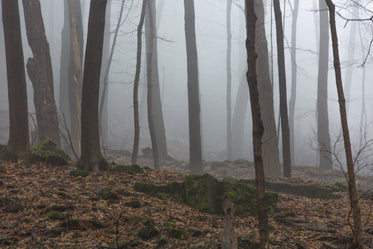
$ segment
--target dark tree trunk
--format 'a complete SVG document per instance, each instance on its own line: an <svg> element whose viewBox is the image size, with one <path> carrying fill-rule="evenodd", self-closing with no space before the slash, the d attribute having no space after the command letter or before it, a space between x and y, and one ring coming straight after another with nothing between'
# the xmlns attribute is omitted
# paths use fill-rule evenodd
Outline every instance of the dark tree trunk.
<svg viewBox="0 0 373 249"><path fill-rule="evenodd" d="M4 33L6 56L6 61L8 85L9 115L9 121L10 125L9 130L10 133L7 147L1 151L0 158L4 160L14 160L21 159L28 163L31 152L30 151L29 135L28 116L27 95L24 64L23 50L20 26L20 22L18 1L10 0L2 0L2 14Z"/></svg>
<svg viewBox="0 0 373 249"><path fill-rule="evenodd" d="M44 23L41 12L41 8L39 0L23 0L24 12L27 35L28 42L31 48L34 57L28 59L27 64L27 70L34 89L34 102L36 113L38 139L39 141L50 140L54 142L57 146L61 146L58 123L57 112L54 96L53 76L49 45L45 33Z"/></svg>
<svg viewBox="0 0 373 249"><path fill-rule="evenodd" d="M83 50L83 26L82 21L80 1L78 0L68 0L70 26L69 30L70 30L69 38L70 36L70 59L68 73L68 84L70 116L70 122L72 138L72 144L75 150L79 155L81 152L81 146L80 142L81 136L81 118L82 86L82 72Z"/></svg>
<svg viewBox="0 0 373 249"><path fill-rule="evenodd" d="M330 22L330 26L332 41L335 74L336 80L336 85L337 89L340 112L341 121L347 165L348 186L350 202L352 214L353 221L352 230L354 242L356 248L364 248L362 244L361 237L362 232L361 215L359 202L359 198L357 193L356 184L354 165L351 148L349 131L348 126L346 108L345 99L343 89L341 73L339 54L338 45L338 40L335 19L335 6L331 0L326 0L329 10Z"/></svg>
<svg viewBox="0 0 373 249"><path fill-rule="evenodd" d="M157 40L157 32L156 21L157 17L156 13L155 0L151 0L153 1L149 1L145 21L146 43L146 50L152 49L152 63L147 65L152 65L152 105L153 113L152 113L154 124L155 131L155 135L157 140L159 157L160 160L168 158L166 135L164 123L160 92L159 75L158 65ZM150 42L153 44L153 48L149 47ZM150 13L153 16L150 19ZM149 41L152 39L153 41Z"/></svg>
<svg viewBox="0 0 373 249"><path fill-rule="evenodd" d="M291 45L291 51L290 49L291 55L291 91L289 103L289 118L290 140L292 160L294 162L295 149L294 151L295 145L295 135L294 137L295 129L295 107L297 91L297 22L299 6L299 0L294 0L294 5L292 13L292 22Z"/></svg>
<svg viewBox="0 0 373 249"><path fill-rule="evenodd" d="M281 17L281 12L279 0L273 0L276 26L277 49L278 57L278 65L279 81L280 103L281 128L282 134L282 141L283 163L283 169L284 177L291 177L291 160L290 143L289 124L288 120L287 97L286 82L285 59L284 54L283 29Z"/></svg>
<svg viewBox="0 0 373 249"><path fill-rule="evenodd" d="M141 69L141 64L142 42L142 30L143 28L146 9L147 0L144 0L142 4L142 9L139 23L137 29L137 51L136 68L133 93L134 116L134 138L132 155L131 162L132 165L137 164L137 162L139 146L140 128L139 115L138 92L139 84Z"/></svg>
<svg viewBox="0 0 373 249"><path fill-rule="evenodd" d="M82 97L81 128L81 155L78 164L79 167L88 171L96 171L106 169L107 163L103 157L100 149L99 132L98 110L99 94L99 89L103 43L105 23L105 17L107 0L97 0L91 1L90 8L88 26L88 32L84 66Z"/></svg>
<svg viewBox="0 0 373 249"><path fill-rule="evenodd" d="M147 87L148 87L147 92L147 97L148 119L149 131L151 138L153 162L154 169L159 170L160 168L159 161L160 157L159 150L159 138L156 134L156 125L154 119L154 110L153 112L154 103L153 99L154 95L153 93L154 89L154 69L155 69L153 61L153 57L155 56L154 51L155 46L154 45L155 37L153 37L155 34L155 29L154 31L155 26L153 24L149 24L149 33L152 37L146 37L148 38L147 59L147 78L148 82ZM151 7L153 1L147 1L147 16L148 22L153 22L150 20L154 20L153 16L153 12Z"/></svg>
<svg viewBox="0 0 373 249"><path fill-rule="evenodd" d="M194 0L184 0L185 20L185 27L186 49L187 58L188 88L188 101L189 123L189 129L190 165L190 170L192 174L202 174L202 157L200 111L199 91L198 68L198 60L195 30L195 21Z"/></svg>
<svg viewBox="0 0 373 249"><path fill-rule="evenodd" d="M268 218L265 201L264 172L262 150L262 141L264 130L263 123L261 117L261 106L259 96L258 83L256 73L256 58L257 56L255 50L256 37L255 33L256 15L254 9L254 1L246 0L246 22L247 38L246 42L248 67L247 76L250 93L250 99L252 116L253 134L253 146L255 169L256 188L257 204L257 208L259 224L260 244L260 248L266 248L269 239L268 228Z"/></svg>
<svg viewBox="0 0 373 249"><path fill-rule="evenodd" d="M70 51L70 24L69 9L68 0L64 0L64 22L63 27L61 33L61 50L60 65L59 96L59 113L68 127L64 127L71 131L70 123L71 123L70 113L69 96L69 88L68 84L69 80ZM65 148L69 147L68 141L65 142L62 147ZM63 137L67 137L66 133L63 129Z"/></svg>
<svg viewBox="0 0 373 249"><path fill-rule="evenodd" d="M100 137L101 143L101 147L105 154L106 150L106 146L108 141L108 106L109 84L109 78L111 65L116 43L119 28L122 18L125 0L122 0L119 16L116 28L114 33L114 37L112 45L110 43L111 31L110 27L111 25L110 21L111 13L111 1L108 1L106 13L106 17L104 38L103 59L101 70L100 90L99 113Z"/></svg>
<svg viewBox="0 0 373 249"><path fill-rule="evenodd" d="M317 111L317 122L318 126L317 130L318 134L319 158L319 167L323 169L332 169L331 150L329 131L328 104L328 75L329 53L329 45L328 16L327 7L324 0L319 0L320 18L320 29L319 58L318 81Z"/></svg>
<svg viewBox="0 0 373 249"><path fill-rule="evenodd" d="M254 8L257 17L256 28L256 42L255 47L258 57L256 61L257 78L258 82L259 96L260 104L262 108L261 112L264 128L263 141L265 141L262 146L263 154L266 155L263 159L265 174L267 177L277 178L281 177L281 169L279 160L278 137L276 131L276 126L273 99L273 89L270 77L268 57L268 44L266 39L265 26L265 21L263 1L261 0L256 0Z"/></svg>
<svg viewBox="0 0 373 249"><path fill-rule="evenodd" d="M227 160L232 160L232 105L231 94L232 82L231 58L231 50L232 50L231 46L232 40L231 42L232 37L231 30L231 16L232 2L231 0L227 0L226 26L227 30L227 42L226 63L227 85L226 97L227 129Z"/></svg>

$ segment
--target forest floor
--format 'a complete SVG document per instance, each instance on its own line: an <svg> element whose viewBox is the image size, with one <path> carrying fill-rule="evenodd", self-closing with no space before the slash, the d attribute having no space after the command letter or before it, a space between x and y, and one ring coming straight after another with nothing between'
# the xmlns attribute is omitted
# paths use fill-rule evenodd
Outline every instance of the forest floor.
<svg viewBox="0 0 373 249"><path fill-rule="evenodd" d="M222 217L201 212L171 198L159 198L135 191L135 182L148 182L167 183L183 180L187 171L187 164L183 162L171 161L163 164L159 172L146 167L143 173L107 172L92 173L87 176L72 176L75 165L55 166L39 163L26 166L21 163L10 163L0 162L0 248L201 248L219 248L220 234L222 230ZM290 194L279 193L280 200L274 212L269 216L270 230L270 248L342 248L350 239L350 228L348 223L349 205L347 193L340 191L338 199L313 199ZM294 178L276 180L279 182L315 185L324 185L333 182L346 182L341 171L321 170L309 167L294 167ZM254 170L250 162L240 161L231 162L206 162L203 169L217 178L230 177L252 179ZM239 241L239 248L256 248L255 243L258 239L256 217L235 217L235 231ZM371 218L372 198L361 199L365 243L369 248L373 248L373 222ZM357 180L363 190L373 190L373 177L361 177ZM141 159L140 165L149 165L149 160ZM127 158L121 158L125 163ZM174 232L170 232L171 226Z"/></svg>

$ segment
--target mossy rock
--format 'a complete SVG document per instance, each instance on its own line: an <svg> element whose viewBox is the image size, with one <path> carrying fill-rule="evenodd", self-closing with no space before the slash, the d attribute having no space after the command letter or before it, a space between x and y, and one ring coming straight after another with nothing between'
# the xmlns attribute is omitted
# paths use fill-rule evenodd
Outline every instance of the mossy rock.
<svg viewBox="0 0 373 249"><path fill-rule="evenodd" d="M6 148L6 145L4 144L0 144L0 151L1 151Z"/></svg>
<svg viewBox="0 0 373 249"><path fill-rule="evenodd" d="M70 210L73 210L74 208L75 207L71 204L68 204L64 205L51 205L48 209L49 211L62 212Z"/></svg>
<svg viewBox="0 0 373 249"><path fill-rule="evenodd" d="M124 166L126 165L119 165L112 168L112 172L124 172L128 174L132 174L132 175L140 173L140 174L144 172L144 170L138 165Z"/></svg>
<svg viewBox="0 0 373 249"><path fill-rule="evenodd" d="M163 194L168 194L177 200L204 212L221 215L222 213L222 201L224 196L227 195L234 203L236 207L236 215L256 215L256 192L255 187L233 181L232 179L223 181L219 181L210 175L206 174L204 175L187 175L182 183L174 182L168 185L151 183L152 184L143 183L139 182L135 183L135 190L141 192L147 193L155 196L159 196ZM266 194L266 201L268 209L271 213L278 202L278 193L268 192Z"/></svg>
<svg viewBox="0 0 373 249"><path fill-rule="evenodd" d="M221 168L225 168L228 167L229 164L225 161L214 161L216 162L211 162L211 169L214 170Z"/></svg>
<svg viewBox="0 0 373 249"><path fill-rule="evenodd" d="M160 237L158 241L158 245L160 246L164 246L164 245L168 244L168 242L167 238L163 237Z"/></svg>
<svg viewBox="0 0 373 249"><path fill-rule="evenodd" d="M31 148L32 154L32 161L42 161L56 166L65 165L66 165L68 160L71 160L69 156L61 149L57 147L57 146L53 141L49 140L45 140L45 141L39 143Z"/></svg>
<svg viewBox="0 0 373 249"><path fill-rule="evenodd" d="M156 228L154 224L154 221L150 220L149 220L145 222L144 223L145 226L138 232L138 236L143 239L145 240L150 239L158 235L159 233L159 232Z"/></svg>
<svg viewBox="0 0 373 249"><path fill-rule="evenodd" d="M301 184L285 183L265 182L265 188L268 190L273 191L277 193L284 193L307 197L309 198L326 199L338 199L342 197L334 193L338 191L332 187L313 184ZM241 180L238 182L245 184L251 185L255 185L255 180Z"/></svg>
<svg viewBox="0 0 373 249"><path fill-rule="evenodd" d="M102 229L108 227L108 224L104 223L100 221L96 218L89 218L91 219L84 220L85 227L86 227L93 230Z"/></svg>

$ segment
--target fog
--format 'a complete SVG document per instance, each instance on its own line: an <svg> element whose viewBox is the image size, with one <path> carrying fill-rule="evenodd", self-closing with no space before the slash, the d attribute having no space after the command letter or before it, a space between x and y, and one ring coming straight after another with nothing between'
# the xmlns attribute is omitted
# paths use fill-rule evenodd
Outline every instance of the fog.
<svg viewBox="0 0 373 249"><path fill-rule="evenodd" d="M196 18L196 30L199 70L203 152L204 160L226 160L226 154L226 39L226 1L218 0L199 0L195 2ZM186 55L184 25L184 4L182 0L163 0L163 9L161 4L162 0L157 0L159 72L162 104L169 154L177 159L188 160L189 148ZM297 97L295 109L295 142L294 165L318 166L316 110L318 63L318 9L313 0L300 0L297 35ZM110 71L108 102L109 134L107 145L111 148L131 151L133 139L133 117L132 94L136 60L136 32L141 10L141 1L133 0L126 0L124 12L125 21L121 23L119 34ZM371 109L373 98L373 86L369 83L373 75L371 55L367 56L369 44L373 36L370 21L358 23L355 44L355 54L353 62L347 60L352 22L346 22L343 18L352 18L352 10L347 1L335 1L340 16L337 15L339 42L343 81L348 68L353 68L350 98L346 100L348 104L348 118L353 150L358 151L361 146L362 133L368 140L373 138L371 132L373 118ZM58 106L59 100L59 75L61 44L61 32L63 24L63 0L41 0L42 12L51 52L55 87L55 98ZM243 6L244 1L234 0L232 12L232 108L234 108L239 83L245 69L240 61L247 56L241 52L245 47L244 13L237 5ZM328 94L330 134L332 146L341 134L340 120L331 49L330 48ZM270 13L271 1L264 1L266 10L266 28L270 57L273 56L273 88L276 124L278 122L279 98L274 17ZM140 103L140 149L151 146L147 123L146 104L146 75L142 69L139 95ZM286 68L288 97L290 97L291 60L290 56L291 16L291 4L287 3L285 11L281 5L284 17ZM252 128L249 107L245 120L244 149L247 159L252 159ZM7 108L6 74L4 68L4 59L1 59L1 76L0 108L2 115ZM115 30L122 0L111 0L110 34ZM25 61L31 54L25 34L23 13L20 9ZM84 31L85 36L87 31L89 0L82 0ZM366 100L366 126L361 132L360 125L363 94ZM366 9L360 8L360 19L370 18L373 4L362 3ZM28 100L30 113L34 112L32 84L28 78ZM362 65L367 55L365 91L362 92L363 69ZM1 133L0 142L6 142L8 137ZM1 58L5 58L2 45ZM5 126L2 118L1 130ZM370 169L366 169L365 173L370 173Z"/></svg>

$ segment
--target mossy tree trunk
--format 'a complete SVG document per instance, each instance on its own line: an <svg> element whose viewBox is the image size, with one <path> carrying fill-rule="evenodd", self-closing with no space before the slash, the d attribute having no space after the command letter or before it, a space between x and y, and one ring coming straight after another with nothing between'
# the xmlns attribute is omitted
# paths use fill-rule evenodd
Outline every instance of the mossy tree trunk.
<svg viewBox="0 0 373 249"><path fill-rule="evenodd" d="M39 0L23 0L23 7L25 19L27 38L33 54L33 57L28 59L27 64L27 70L34 89L34 102L36 115L38 138L39 141L50 140L54 142L57 146L61 146L58 123L57 112L54 96L53 74L49 46L45 33L44 23L42 18L40 2Z"/></svg>
<svg viewBox="0 0 373 249"><path fill-rule="evenodd" d="M7 147L1 151L0 156L3 160L15 160L20 159L28 162L31 153L30 150L29 135L28 116L27 95L25 75L23 51L20 26L19 10L18 1L10 0L2 0L2 14L6 54L6 61L8 85L9 115L9 120L10 124L9 131L10 133Z"/></svg>
<svg viewBox="0 0 373 249"><path fill-rule="evenodd" d="M88 32L84 68L82 98L81 132L81 155L78 162L79 167L88 171L96 171L106 169L107 163L103 157L100 149L99 132L98 110L99 94L99 89L103 44L105 21L105 17L107 0L96 0L90 2L90 7L88 27Z"/></svg>

